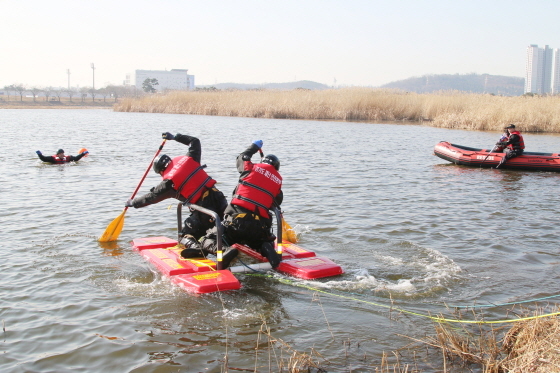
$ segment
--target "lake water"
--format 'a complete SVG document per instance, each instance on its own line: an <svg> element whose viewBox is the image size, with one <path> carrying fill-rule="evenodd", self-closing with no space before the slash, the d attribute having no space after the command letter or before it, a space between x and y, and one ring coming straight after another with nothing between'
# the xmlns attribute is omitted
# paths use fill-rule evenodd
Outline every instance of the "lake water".
<svg viewBox="0 0 560 373"><path fill-rule="evenodd" d="M441 140L487 149L498 140L500 133L439 129L419 125L323 122L158 114L118 113L107 110L0 110L0 216L3 234L0 267L0 314L5 330L1 330L0 372L172 372L279 371L276 362L290 354L275 348L276 355L265 348L268 338L258 332L268 326L272 337L283 341L299 352L317 351L324 357L323 366L329 372L368 372L379 366L382 355L411 344L411 339L435 333L429 314L451 315L445 306L496 305L542 299L525 305L553 306L558 300L559 262L560 174L469 168L449 164L433 155L433 146ZM96 240L121 212L159 146L164 131L186 133L202 139L202 161L228 199L238 179L234 158L255 139L264 140L263 152L278 155L282 164L285 220L302 233L300 245L343 266L345 275L318 281L294 280L276 274L272 277L238 275L244 287L238 291L198 296L190 295L160 276L130 245L131 239L152 236L176 237L175 200L139 209L129 209L118 242L102 245ZM46 165L38 160L35 150L51 155L60 147L73 156L84 146L91 154L76 164ZM559 152L560 136L525 134L528 151ZM510 306L483 307L486 320L511 319ZM170 140L162 152L173 156L185 154L186 146ZM144 193L160 182L159 176L150 171L139 193ZM439 354L418 357L419 367L438 362ZM258 338L262 346L255 350Z"/></svg>

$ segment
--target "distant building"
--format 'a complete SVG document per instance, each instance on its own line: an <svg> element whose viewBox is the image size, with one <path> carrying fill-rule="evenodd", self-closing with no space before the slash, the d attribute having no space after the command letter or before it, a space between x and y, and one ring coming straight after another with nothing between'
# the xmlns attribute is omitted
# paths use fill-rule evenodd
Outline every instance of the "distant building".
<svg viewBox="0 0 560 373"><path fill-rule="evenodd" d="M560 94L560 49L554 49L553 57L552 76L552 94Z"/></svg>
<svg viewBox="0 0 560 373"><path fill-rule="evenodd" d="M142 89L143 82L147 79L157 79L158 84L153 87L159 92L166 90L194 90L194 75L187 75L188 69L173 69L169 71L165 70L135 70L135 88Z"/></svg>
<svg viewBox="0 0 560 373"><path fill-rule="evenodd" d="M525 86L524 93L549 94L553 92L553 50L547 45L543 48L539 48L538 45L530 45L527 49Z"/></svg>

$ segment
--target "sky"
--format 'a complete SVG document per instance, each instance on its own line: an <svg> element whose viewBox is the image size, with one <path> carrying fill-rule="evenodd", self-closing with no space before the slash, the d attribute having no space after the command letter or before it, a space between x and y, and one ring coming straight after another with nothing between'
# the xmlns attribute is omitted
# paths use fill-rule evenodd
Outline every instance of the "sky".
<svg viewBox="0 0 560 373"><path fill-rule="evenodd" d="M126 76L138 69L155 70L188 69L188 75L195 75L195 85L211 85L221 83L265 84L308 80L332 86L358 86L377 87L393 81L433 74L486 74L524 77L526 49L530 44L560 48L560 0L520 1L516 0L207 0L0 0L0 87L21 83L29 87L92 87L100 88L110 84L122 85Z"/></svg>

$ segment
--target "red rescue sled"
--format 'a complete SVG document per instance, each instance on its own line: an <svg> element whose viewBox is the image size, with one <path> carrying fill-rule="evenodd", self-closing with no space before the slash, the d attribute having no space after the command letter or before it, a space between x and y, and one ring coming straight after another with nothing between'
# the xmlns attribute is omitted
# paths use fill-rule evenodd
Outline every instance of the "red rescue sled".
<svg viewBox="0 0 560 373"><path fill-rule="evenodd" d="M490 152L494 149L478 149L454 144L443 141L434 146L434 154L439 157L446 160L459 165L490 168L498 165L500 161L505 155L505 153L500 153ZM523 170L552 171L560 172L560 153L554 153L525 152L521 155L513 158L504 163L500 168Z"/></svg>
<svg viewBox="0 0 560 373"><path fill-rule="evenodd" d="M234 245L239 251L261 262L261 264L239 266L221 270L221 235L218 235L218 250L217 261L206 258L195 258L185 259L180 256L183 246L176 240L165 237L150 237L134 239L132 243L133 247L160 272L174 283L187 291L199 294L230 290L236 290L241 288L241 283L233 274L257 270L270 269L267 259L245 245ZM277 239L276 244L277 252L282 252L282 261L276 270L281 273L304 279L315 279L340 275L344 273L341 267L328 259L316 256L314 252L308 251L290 242L281 240L282 234L281 216L279 210L274 209L277 219ZM221 223L219 217L213 212L196 205L187 204L189 208L196 209L213 216L217 227L221 230ZM181 231L182 219L181 214L182 204L179 204L177 210L178 232Z"/></svg>

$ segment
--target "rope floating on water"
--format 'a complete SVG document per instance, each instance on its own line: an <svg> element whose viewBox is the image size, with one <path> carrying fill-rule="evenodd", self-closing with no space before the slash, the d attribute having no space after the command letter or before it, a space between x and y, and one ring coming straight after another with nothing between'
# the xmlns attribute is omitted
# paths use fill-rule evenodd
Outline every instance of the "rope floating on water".
<svg viewBox="0 0 560 373"><path fill-rule="evenodd" d="M427 318L435 322L441 323L446 322L450 323L471 324L500 324L537 319L544 317L556 316L560 315L560 312L556 312L534 316L522 317L514 319L508 319L488 321L480 320L463 320L446 318L441 316L433 316L429 314L425 314L408 310L390 305L360 299L347 295L338 294L317 288L284 278L277 278L271 275L253 274L247 274L247 275L268 277L276 280L284 284L304 288L316 292L345 299L351 300L367 304L389 309L403 313L419 317Z"/></svg>

